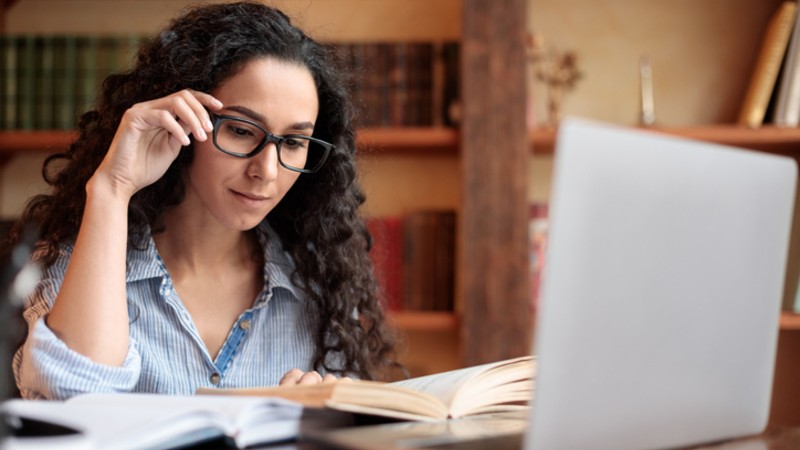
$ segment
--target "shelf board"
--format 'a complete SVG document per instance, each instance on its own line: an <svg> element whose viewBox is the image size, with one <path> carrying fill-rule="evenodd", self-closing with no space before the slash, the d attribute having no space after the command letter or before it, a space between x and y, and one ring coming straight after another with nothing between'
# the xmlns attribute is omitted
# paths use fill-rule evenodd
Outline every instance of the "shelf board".
<svg viewBox="0 0 800 450"><path fill-rule="evenodd" d="M459 134L457 129L441 127L389 127L385 128L367 128L359 130L357 134L358 147L368 154L375 151L380 153L389 152L424 152L440 154L457 154L459 146Z"/></svg>
<svg viewBox="0 0 800 450"><path fill-rule="evenodd" d="M459 135L456 129L440 127L403 127L401 128L370 128L362 129L357 132L357 141L359 146L366 154L375 153L381 154L386 152L452 154L458 154ZM36 130L32 131L0 131L0 154L8 154L30 152L51 152L64 151L76 136L76 132L72 130Z"/></svg>
<svg viewBox="0 0 800 450"><path fill-rule="evenodd" d="M71 130L48 130L46 131L37 130L33 131L4 131L0 132L0 154L8 154L32 152L57 152L66 150L71 142L77 137L76 132Z"/></svg>
<svg viewBox="0 0 800 450"><path fill-rule="evenodd" d="M703 126L669 127L650 127L641 129L687 138L706 141L739 147L778 153L796 153L800 143L800 127L778 127L770 125L766 125L759 128L751 128L730 124L716 124ZM555 129L536 129L528 132L533 154L554 154L556 135Z"/></svg>
<svg viewBox="0 0 800 450"><path fill-rule="evenodd" d="M397 329L404 331L457 331L458 327L458 318L456 314L452 312L422 311L396 311L389 313L388 318L389 325Z"/></svg>
<svg viewBox="0 0 800 450"><path fill-rule="evenodd" d="M800 314L796 313L788 312L782 312L780 319L780 330L795 330L800 331Z"/></svg>
<svg viewBox="0 0 800 450"><path fill-rule="evenodd" d="M457 129L440 127L406 127L388 128L367 128L357 131L357 141L363 155L391 153L412 153L452 155L458 154L460 137ZM800 128L786 128L767 126L755 129L733 125L711 125L705 126L659 128L655 127L645 129L672 135L746 148L781 153L797 153L800 146ZM54 131L0 131L0 154L8 154L26 152L48 152L63 151L76 136L73 130L56 130ZM555 146L555 129L535 129L528 133L533 154L553 154Z"/></svg>

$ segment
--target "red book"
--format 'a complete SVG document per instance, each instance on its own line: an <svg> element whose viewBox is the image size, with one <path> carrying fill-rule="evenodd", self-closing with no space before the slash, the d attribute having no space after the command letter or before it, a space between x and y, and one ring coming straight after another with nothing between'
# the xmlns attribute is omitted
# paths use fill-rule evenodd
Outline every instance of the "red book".
<svg viewBox="0 0 800 450"><path fill-rule="evenodd" d="M373 242L370 254L373 266L373 270L381 289L381 299L387 311L398 311L403 309L404 297L403 286L404 282L403 269L403 219L399 217L375 217L367 219L367 226Z"/></svg>

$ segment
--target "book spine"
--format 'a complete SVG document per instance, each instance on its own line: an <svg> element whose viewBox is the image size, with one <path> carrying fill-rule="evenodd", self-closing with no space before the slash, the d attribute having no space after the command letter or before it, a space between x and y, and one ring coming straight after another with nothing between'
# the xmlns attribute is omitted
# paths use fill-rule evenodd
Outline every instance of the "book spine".
<svg viewBox="0 0 800 450"><path fill-rule="evenodd" d="M9 129L6 116L7 112L7 105L12 101L9 95L8 78L9 76L8 71L9 67L8 58L9 45L13 42L13 36L7 35L0 35L0 48L2 52L2 56L0 56L0 99L2 99L2 104L0 104L0 129Z"/></svg>
<svg viewBox="0 0 800 450"><path fill-rule="evenodd" d="M432 99L433 89L433 72L434 68L433 59L434 52L432 43L421 43L414 46L415 56L413 60L413 81L411 90L414 94L414 100L411 105L413 112L414 119L409 125L422 126L433 126L433 103Z"/></svg>
<svg viewBox="0 0 800 450"><path fill-rule="evenodd" d="M35 94L36 90L35 86L36 82L36 40L34 35L25 35L18 42L19 46L17 57L18 91L16 110L17 110L17 128L21 130L33 130L35 121L35 115L34 111L36 102Z"/></svg>
<svg viewBox="0 0 800 450"><path fill-rule="evenodd" d="M773 119L774 125L785 127L795 127L800 125L800 53L800 17L800 8L797 8L796 16L791 38L781 73L776 105Z"/></svg>
<svg viewBox="0 0 800 450"><path fill-rule="evenodd" d="M402 218L391 216L368 218L367 226L372 238L372 247L370 251L370 256L373 266L373 270L381 291L381 300L386 310L393 311L403 310L403 237Z"/></svg>
<svg viewBox="0 0 800 450"><path fill-rule="evenodd" d="M755 128L762 125L776 82L786 50L796 17L797 3L790 1L784 1L769 22L754 68L750 83L746 92L738 120L739 125Z"/></svg>
<svg viewBox="0 0 800 450"><path fill-rule="evenodd" d="M409 93L408 78L409 67L408 54L408 44L400 42L392 44L387 46L388 53L388 67L389 75L387 79L388 95L389 102L388 107L389 113L388 124L392 126L401 126L406 125L408 120L407 109Z"/></svg>
<svg viewBox="0 0 800 450"><path fill-rule="evenodd" d="M54 88L54 70L53 65L54 61L53 36L40 36L37 40L37 55L39 59L36 84L37 90L36 94L37 102L35 128L44 130L48 130L54 128L54 117L53 110L54 96L53 92Z"/></svg>
<svg viewBox="0 0 800 450"><path fill-rule="evenodd" d="M56 129L72 129L76 125L74 120L77 60L76 56L77 50L76 37L71 35L62 35L54 38L54 51L55 55L54 62L54 94L55 100L54 109L55 117L54 124Z"/></svg>
<svg viewBox="0 0 800 450"><path fill-rule="evenodd" d="M409 310L424 310L452 311L454 307L455 277L455 225L456 215L454 211L421 210L409 213L405 218L404 231L404 249L405 307Z"/></svg>
<svg viewBox="0 0 800 450"><path fill-rule="evenodd" d="M77 42L77 57L78 61L77 66L76 83L77 91L74 117L78 117L92 108L97 92L97 38L93 36L79 36Z"/></svg>
<svg viewBox="0 0 800 450"><path fill-rule="evenodd" d="M460 121L460 44L457 42L446 42L443 46L443 61L444 79L441 103L441 110L436 112L441 116L444 125L449 126L457 126Z"/></svg>

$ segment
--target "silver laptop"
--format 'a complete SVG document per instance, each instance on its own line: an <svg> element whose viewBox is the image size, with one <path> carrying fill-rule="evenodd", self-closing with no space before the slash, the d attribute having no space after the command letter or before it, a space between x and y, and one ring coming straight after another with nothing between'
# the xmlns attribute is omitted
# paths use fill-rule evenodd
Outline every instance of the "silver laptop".
<svg viewBox="0 0 800 450"><path fill-rule="evenodd" d="M676 447L762 432L768 419L781 302L797 173L793 159L569 118L559 129L550 212L551 230L535 344L538 357L537 392L525 449L646 449Z"/></svg>
<svg viewBox="0 0 800 450"><path fill-rule="evenodd" d="M523 448L527 450L614 449L653 449L685 446L758 433L765 427L769 411L779 317L797 173L793 159L577 119L566 119L559 128L550 211L550 236L534 345L538 360L535 400L529 417L464 418L446 426L421 423L390 424L322 432L319 440L347 448Z"/></svg>

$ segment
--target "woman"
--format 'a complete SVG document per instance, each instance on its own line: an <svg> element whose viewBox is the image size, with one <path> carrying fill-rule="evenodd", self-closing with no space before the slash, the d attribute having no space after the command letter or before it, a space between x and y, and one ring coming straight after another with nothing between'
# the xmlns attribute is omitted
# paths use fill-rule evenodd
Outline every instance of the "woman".
<svg viewBox="0 0 800 450"><path fill-rule="evenodd" d="M393 366L393 340L386 331L367 252L366 229L356 210L366 199L356 180L354 132L350 105L326 50L295 27L283 13L261 4L244 2L201 6L174 20L169 27L141 49L132 71L106 79L96 109L81 117L78 138L65 154L48 157L44 172L54 191L31 200L15 230L34 223L41 237L37 256L46 270L24 313L30 334L13 361L18 386L23 397L61 399L85 392L148 392L191 395L198 387L229 387L320 382L336 375L376 379Z"/></svg>

